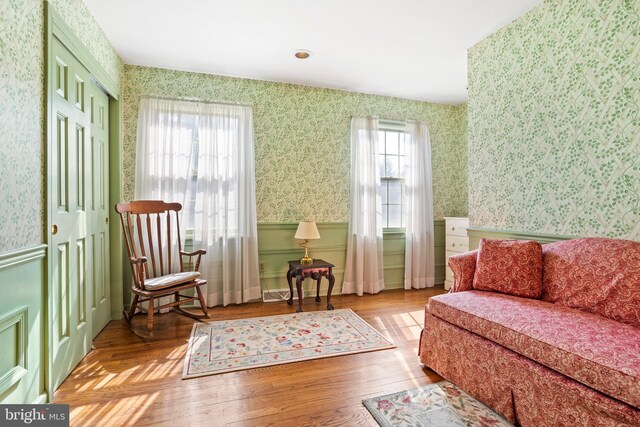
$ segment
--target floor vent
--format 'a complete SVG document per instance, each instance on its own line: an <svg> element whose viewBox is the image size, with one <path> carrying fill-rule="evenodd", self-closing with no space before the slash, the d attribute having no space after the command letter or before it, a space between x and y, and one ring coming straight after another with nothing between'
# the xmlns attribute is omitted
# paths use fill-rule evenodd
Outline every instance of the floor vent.
<svg viewBox="0 0 640 427"><path fill-rule="evenodd" d="M263 302L275 302L288 300L290 296L290 292L289 289L276 289L272 290L263 290ZM297 296L294 295L294 300L297 300Z"/></svg>

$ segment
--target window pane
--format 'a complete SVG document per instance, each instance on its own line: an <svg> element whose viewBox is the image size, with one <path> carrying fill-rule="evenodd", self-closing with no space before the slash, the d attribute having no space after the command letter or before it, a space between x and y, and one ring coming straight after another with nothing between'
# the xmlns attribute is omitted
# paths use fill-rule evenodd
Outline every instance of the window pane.
<svg viewBox="0 0 640 427"><path fill-rule="evenodd" d="M401 227L406 227L407 222L408 218L408 215L406 203L401 205L402 210L401 223Z"/></svg>
<svg viewBox="0 0 640 427"><path fill-rule="evenodd" d="M407 145L410 140L410 136L403 132L403 133L400 134L400 147L399 154L402 155L406 155L407 147Z"/></svg>
<svg viewBox="0 0 640 427"><path fill-rule="evenodd" d="M386 203L393 204L401 204L402 202L401 194L402 188L402 182L395 180L388 182L388 202Z"/></svg>
<svg viewBox="0 0 640 427"><path fill-rule="evenodd" d="M399 157L397 156L389 155L387 156L386 157L386 172L385 176L392 177L398 177L399 169Z"/></svg>
<svg viewBox="0 0 640 427"><path fill-rule="evenodd" d="M383 228L387 228L388 226L388 209L387 211L388 206L387 205L383 205L382 208L383 220L382 224Z"/></svg>
<svg viewBox="0 0 640 427"><path fill-rule="evenodd" d="M388 205L388 227L393 228L399 228L402 226L401 217L402 214L401 209L401 205Z"/></svg>
<svg viewBox="0 0 640 427"><path fill-rule="evenodd" d="M385 176L385 156L383 155L379 155L378 158L378 166L380 178Z"/></svg>
<svg viewBox="0 0 640 427"><path fill-rule="evenodd" d="M382 200L382 204L384 204L388 203L388 190L389 182L385 180L382 180L381 182Z"/></svg>
<svg viewBox="0 0 640 427"><path fill-rule="evenodd" d="M385 151L385 132L383 131L378 131L378 135L377 148L376 146L377 153L384 153Z"/></svg>
<svg viewBox="0 0 640 427"><path fill-rule="evenodd" d="M395 132L390 131L386 132L386 153L389 154L399 154L399 136L398 132Z"/></svg>
<svg viewBox="0 0 640 427"><path fill-rule="evenodd" d="M409 168L408 157L408 156L404 155L406 156L399 156L399 177L404 178L405 178Z"/></svg>

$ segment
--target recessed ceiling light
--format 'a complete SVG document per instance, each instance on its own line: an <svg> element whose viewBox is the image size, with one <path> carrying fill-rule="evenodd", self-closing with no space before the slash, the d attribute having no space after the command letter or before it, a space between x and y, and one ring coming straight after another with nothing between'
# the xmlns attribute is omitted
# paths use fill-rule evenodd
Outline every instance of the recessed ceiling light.
<svg viewBox="0 0 640 427"><path fill-rule="evenodd" d="M295 55L296 58L301 59L306 59L310 57L311 56L311 52L307 50L297 50L294 55Z"/></svg>

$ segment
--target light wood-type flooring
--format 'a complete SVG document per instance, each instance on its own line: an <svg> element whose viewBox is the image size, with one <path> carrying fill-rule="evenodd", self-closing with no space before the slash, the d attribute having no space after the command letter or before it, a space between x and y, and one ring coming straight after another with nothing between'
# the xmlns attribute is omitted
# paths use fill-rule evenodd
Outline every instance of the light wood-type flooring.
<svg viewBox="0 0 640 427"><path fill-rule="evenodd" d="M418 342L424 318L424 306L430 296L444 293L443 289L438 287L425 290L392 290L364 297L335 295L331 301L336 308L350 308L398 346L393 349L307 361L183 380L181 378L184 357L193 321L173 313L157 316L156 332L164 338L153 341L141 339L131 333L123 321L111 321L94 342L95 347L73 371L54 395L54 402L71 404L71 425L105 426L144 425L189 426L332 426L377 425L361 403L363 399L421 386L442 380L439 376L421 364L417 356ZM279 303L253 303L210 310L211 320L257 317L295 312L295 306ZM306 312L326 308L325 296L320 304L306 297L303 307Z"/></svg>

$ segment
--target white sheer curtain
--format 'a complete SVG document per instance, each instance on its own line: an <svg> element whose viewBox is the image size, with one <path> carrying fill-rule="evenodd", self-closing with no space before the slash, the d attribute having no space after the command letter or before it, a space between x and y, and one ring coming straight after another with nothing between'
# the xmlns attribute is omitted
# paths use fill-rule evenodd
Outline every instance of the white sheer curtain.
<svg viewBox="0 0 640 427"><path fill-rule="evenodd" d="M260 292L255 191L254 143L252 109L245 106L150 98L143 98L140 105L137 138L135 199L156 199L179 202L185 207L180 221L184 239L187 229L191 231L194 248L206 249L207 253L203 258L200 271L208 283L204 290L208 306L245 302L260 297Z"/></svg>
<svg viewBox="0 0 640 427"><path fill-rule="evenodd" d="M364 293L377 293L384 288L383 271L383 249L382 216L380 174L377 163L378 159L378 120L370 118L353 118L351 122L351 207L343 288L343 294L355 293L360 296Z"/></svg>
<svg viewBox="0 0 640 427"><path fill-rule="evenodd" d="M405 192L407 204L405 271L404 285L406 289L417 288L434 287L434 245L433 212L431 148L429 132L426 124L409 122L405 126L405 146L408 164L405 176Z"/></svg>

